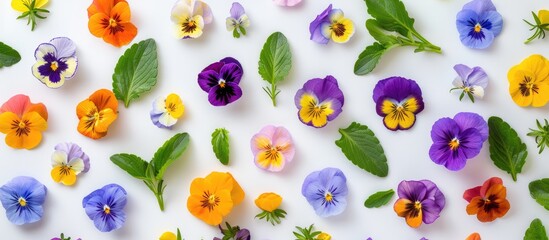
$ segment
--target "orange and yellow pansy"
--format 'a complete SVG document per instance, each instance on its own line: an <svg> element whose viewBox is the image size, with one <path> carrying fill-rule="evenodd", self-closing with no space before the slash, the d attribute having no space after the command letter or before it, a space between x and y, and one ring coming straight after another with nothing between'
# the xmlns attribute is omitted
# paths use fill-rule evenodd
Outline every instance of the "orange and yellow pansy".
<svg viewBox="0 0 549 240"><path fill-rule="evenodd" d="M25 95L20 94L12 97L0 107L0 132L6 134L5 142L10 147L18 149L31 149L36 147L42 140L42 134L41 132L46 130L48 126L47 124L48 114L45 105L41 103L35 104L31 103L29 97Z"/></svg>
<svg viewBox="0 0 549 240"><path fill-rule="evenodd" d="M79 121L77 129L82 134L93 139L98 139L103 137L107 134L108 128L117 118L118 101L112 91L105 89L100 89L92 94L89 98L79 103L76 108L77 117L79 118Z"/></svg>
<svg viewBox="0 0 549 240"><path fill-rule="evenodd" d="M135 25L130 22L131 14L129 4L124 0L94 0L87 10L89 19L88 24L89 31L95 36L101 38L106 42L116 47L120 47L126 45L132 41L137 34L138 31Z"/></svg>

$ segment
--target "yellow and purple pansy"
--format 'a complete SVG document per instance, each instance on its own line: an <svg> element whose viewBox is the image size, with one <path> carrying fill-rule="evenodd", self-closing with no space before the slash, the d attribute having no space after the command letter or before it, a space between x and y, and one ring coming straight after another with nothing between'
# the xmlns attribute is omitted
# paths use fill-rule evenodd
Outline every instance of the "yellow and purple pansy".
<svg viewBox="0 0 549 240"><path fill-rule="evenodd" d="M342 112L342 108L344 104L344 96L338 85L337 79L330 75L327 75L324 79L316 78L307 81L300 90L298 90L294 98L295 105L298 109L298 118L305 124L317 128L324 127L328 122L333 120Z"/></svg>
<svg viewBox="0 0 549 240"><path fill-rule="evenodd" d="M151 110L150 115L152 121L157 127L171 129L172 126L177 123L178 119L183 116L185 108L181 99L178 94L173 93L169 94L169 95L157 98L152 105L153 109Z"/></svg>
<svg viewBox="0 0 549 240"><path fill-rule="evenodd" d="M78 63L76 55L76 46L69 38L63 37L58 37L49 41L49 43L43 43L38 46L35 52L36 63L33 65L32 70L34 76L48 87L51 88L59 88L64 84L66 80L70 80L76 73Z"/></svg>
<svg viewBox="0 0 549 240"><path fill-rule="evenodd" d="M242 90L238 85L243 75L243 69L239 61L231 57L227 57L217 62L213 63L206 67L198 76L198 83L202 90L208 93L208 101L214 106L224 106L237 100L242 96Z"/></svg>
<svg viewBox="0 0 549 240"><path fill-rule="evenodd" d="M398 186L398 194L399 198L394 205L394 210L398 216L406 218L406 222L410 227L417 228L423 223L428 224L433 223L439 216L445 205L445 197L436 184L429 180L411 181L402 181Z"/></svg>
<svg viewBox="0 0 549 240"><path fill-rule="evenodd" d="M332 9L332 4L330 4L321 14L317 15L316 19L310 23L309 30L311 35L310 39L315 42L321 44L327 44L330 39L337 43L344 43L348 41L354 34L355 30L353 22L349 18L345 18L342 10L338 9Z"/></svg>
<svg viewBox="0 0 549 240"><path fill-rule="evenodd" d="M89 161L89 157L85 154L79 146L73 143L60 143L55 146L55 151L52 155L52 166L51 175L52 179L56 182L60 182L65 185L72 185L76 182L78 174L88 172L90 167Z"/></svg>
<svg viewBox="0 0 549 240"><path fill-rule="evenodd" d="M389 77L389 78L381 80L375 86L373 93L373 99L376 104L376 111L378 115L384 117L383 122L386 128L393 131L410 129L414 124L416 120L416 114L420 113L424 108L424 104L421 90L415 81L400 77Z"/></svg>

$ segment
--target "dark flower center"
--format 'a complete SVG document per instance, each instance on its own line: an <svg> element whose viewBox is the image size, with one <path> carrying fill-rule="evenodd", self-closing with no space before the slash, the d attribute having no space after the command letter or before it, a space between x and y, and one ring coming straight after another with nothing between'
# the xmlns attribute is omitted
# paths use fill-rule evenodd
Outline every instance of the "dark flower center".
<svg viewBox="0 0 549 240"><path fill-rule="evenodd" d="M103 212L106 214L110 214L111 213L111 209L108 205L104 205L103 208Z"/></svg>
<svg viewBox="0 0 549 240"><path fill-rule="evenodd" d="M530 96L533 92L534 93L538 94L539 87L534 83L531 77L525 76L523 80L519 85L519 89L522 95L526 97Z"/></svg>
<svg viewBox="0 0 549 240"><path fill-rule="evenodd" d="M478 204L478 207L483 209L483 210L488 213L494 209L498 209L499 208L499 204L494 200L496 200L496 196L495 195L491 195L487 198L482 199Z"/></svg>
<svg viewBox="0 0 549 240"><path fill-rule="evenodd" d="M345 26L341 23L337 22L331 25L330 28L334 33L337 37L343 36L346 30Z"/></svg>
<svg viewBox="0 0 549 240"><path fill-rule="evenodd" d="M414 201L416 202L411 202L406 204L405 209L406 212L409 217L412 218L418 217L422 210L422 205L420 201Z"/></svg>
<svg viewBox="0 0 549 240"><path fill-rule="evenodd" d="M114 15L114 16L108 19L104 18L101 23L103 27L104 28L108 28L111 35L113 35L119 32L123 32L124 31L124 27L120 24L120 16L117 14Z"/></svg>
<svg viewBox="0 0 549 240"><path fill-rule="evenodd" d="M14 129L16 132L16 136L20 137L20 136L24 134L24 135L28 136L28 135L30 132L30 128L31 124L30 121L26 120L21 121L19 120L13 120L11 125L11 129Z"/></svg>
<svg viewBox="0 0 549 240"><path fill-rule="evenodd" d="M478 21L474 19L469 19L467 22L467 27L468 25L471 29L468 34L468 36L473 38L476 40L482 40L485 38L484 31L483 33L482 29L491 30L492 26L492 24L488 19L484 19L480 21Z"/></svg>
<svg viewBox="0 0 549 240"><path fill-rule="evenodd" d="M201 207L203 208L207 208L209 212L213 211L214 208L219 205L220 200L219 197L214 194L212 194L208 191L205 191L203 195L202 194Z"/></svg>
<svg viewBox="0 0 549 240"><path fill-rule="evenodd" d="M197 25L195 20L188 19L188 20L182 23L182 31L186 33L190 33L194 32L197 28Z"/></svg>

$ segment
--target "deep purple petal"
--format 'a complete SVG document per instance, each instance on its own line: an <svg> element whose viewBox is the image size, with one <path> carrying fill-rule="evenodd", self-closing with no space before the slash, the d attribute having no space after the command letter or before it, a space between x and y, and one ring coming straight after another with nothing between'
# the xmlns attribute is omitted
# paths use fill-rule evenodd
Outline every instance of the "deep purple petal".
<svg viewBox="0 0 549 240"><path fill-rule="evenodd" d="M436 202L430 199L428 199L421 202L422 214L423 218L422 219L424 223L429 224L433 223L440 215L439 215L442 209L440 206L435 203Z"/></svg>
<svg viewBox="0 0 549 240"><path fill-rule="evenodd" d="M413 202L417 201L421 201L425 199L427 191L426 185L419 181L401 181L399 185L398 186L398 194L399 198L406 199L407 199Z"/></svg>
<svg viewBox="0 0 549 240"><path fill-rule="evenodd" d="M210 89L208 96L208 99L210 103L214 106L224 106L237 100L242 96L242 91L238 85L238 84L227 82L224 88L222 88L218 85L217 85Z"/></svg>
<svg viewBox="0 0 549 240"><path fill-rule="evenodd" d="M213 87L218 85L219 79L219 73L213 70L203 70L198 76L198 83L202 90L206 92L210 92L210 91Z"/></svg>
<svg viewBox="0 0 549 240"><path fill-rule="evenodd" d="M233 2L230 11L230 16L235 19L239 19L244 13L245 15L245 11L241 4L237 2Z"/></svg>
<svg viewBox="0 0 549 240"><path fill-rule="evenodd" d="M238 65L242 72L243 72L243 70L242 66L239 61L231 57L226 57L222 59L221 58L220 62L225 64L234 63Z"/></svg>
<svg viewBox="0 0 549 240"><path fill-rule="evenodd" d="M478 14L480 14L487 11L496 11L496 9L492 1L488 0L474 0L464 5L463 8L465 10L471 10L477 13Z"/></svg>
<svg viewBox="0 0 549 240"><path fill-rule="evenodd" d="M439 143L448 144L453 138L457 137L460 131L460 129L456 122L452 119L448 118L441 118L434 123L432 127L431 133L431 137L434 143Z"/></svg>
<svg viewBox="0 0 549 240"><path fill-rule="evenodd" d="M241 79L243 74L242 69L240 66L234 63L228 63L223 66L220 70L219 77L223 80L224 80L228 83L233 83L237 84L239 83Z"/></svg>
<svg viewBox="0 0 549 240"><path fill-rule="evenodd" d="M221 62L215 62L209 65L201 71L204 72L210 70L215 71L213 72L219 73L219 72L221 68L225 63Z"/></svg>
<svg viewBox="0 0 549 240"><path fill-rule="evenodd" d="M51 39L49 43L56 47L57 53L56 57L59 58L64 58L75 57L76 51L76 46L72 40L66 37L59 37Z"/></svg>
<svg viewBox="0 0 549 240"><path fill-rule="evenodd" d="M478 130L474 128L470 128L466 130L462 132L461 132L459 136L460 144L458 148L459 149L463 151L463 153L467 159L473 158L479 154L482 147L483 142L482 137Z"/></svg>
<svg viewBox="0 0 549 240"><path fill-rule="evenodd" d="M409 97L414 96L417 100L422 102L422 94L421 90L415 81L408 79L400 77L391 77L381 80L377 83L373 93L373 99L375 103L381 98L390 98L400 102Z"/></svg>
<svg viewBox="0 0 549 240"><path fill-rule="evenodd" d="M317 16L310 24L309 29L311 36L311 40L316 41L314 42L325 44L324 40L321 39L323 38L324 38L321 33L321 24L325 22L329 22L329 13L331 12L332 8L332 4L330 4L321 14L317 15ZM321 35L323 37L322 38L320 38ZM326 41L327 44L327 39Z"/></svg>
<svg viewBox="0 0 549 240"><path fill-rule="evenodd" d="M482 141L484 142L488 137L488 135L489 131L487 122L483 119L483 117L478 114L469 112L461 112L457 114L456 114L453 119L462 131L463 131L469 128L475 128L480 133Z"/></svg>

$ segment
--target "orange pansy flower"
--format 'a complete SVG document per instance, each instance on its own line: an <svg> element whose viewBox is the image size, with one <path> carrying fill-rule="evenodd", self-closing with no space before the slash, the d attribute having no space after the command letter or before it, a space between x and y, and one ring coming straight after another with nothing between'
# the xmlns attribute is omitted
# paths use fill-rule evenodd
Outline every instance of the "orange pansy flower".
<svg viewBox="0 0 549 240"><path fill-rule="evenodd" d="M88 26L90 33L97 37L103 38L104 41L114 46L119 47L126 45L132 41L137 34L137 28L130 22L131 16L130 8L128 4L125 0L94 0L87 10L89 19Z"/></svg>
<svg viewBox="0 0 549 240"><path fill-rule="evenodd" d="M275 193L270 192L268 193L264 193L259 196L255 201L256 206L263 210L268 212L272 212L276 210L280 205L282 201L282 197L279 195Z"/></svg>
<svg viewBox="0 0 549 240"><path fill-rule="evenodd" d="M485 181L483 185L466 190L463 195L463 198L469 202L466 208L467 213L470 215L477 215L478 220L482 222L489 222L493 221L497 218L503 217L507 213L510 208L510 204L506 197L506 190L501 179L496 176Z"/></svg>
<svg viewBox="0 0 549 240"><path fill-rule="evenodd" d="M466 238L466 240L481 240L481 238L479 234L480 233L475 233L477 232L473 233Z"/></svg>
<svg viewBox="0 0 549 240"><path fill-rule="evenodd" d="M47 122L48 114L45 105L41 103L35 104L31 103L28 96L19 94L12 97L0 107L0 132L6 134L5 142L10 147L18 149L31 149L37 146L41 142L42 138L41 132L47 130Z"/></svg>
<svg viewBox="0 0 549 240"><path fill-rule="evenodd" d="M243 201L245 194L243 190L230 173L213 172L204 178L195 178L191 184L190 193L191 193L187 201L187 207L191 214L207 223L211 225L218 225L222 222L223 218L229 214L234 206L237 205Z"/></svg>
<svg viewBox="0 0 549 240"><path fill-rule="evenodd" d="M79 119L80 120L77 128L80 133L93 139L98 139L105 136L111 123L115 121L117 117L118 102L113 92L106 89L100 89L92 94L89 98L79 103L76 108L76 112Z"/></svg>

